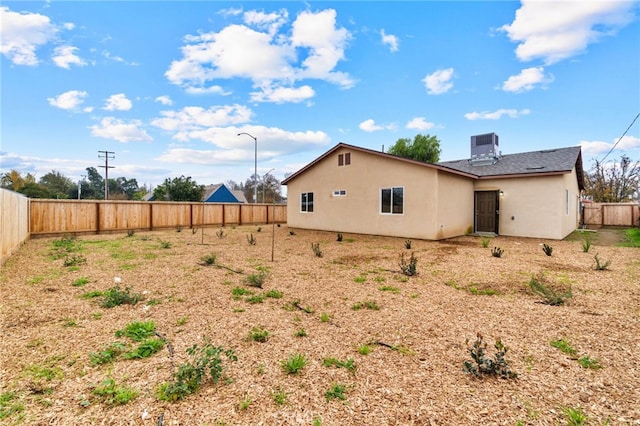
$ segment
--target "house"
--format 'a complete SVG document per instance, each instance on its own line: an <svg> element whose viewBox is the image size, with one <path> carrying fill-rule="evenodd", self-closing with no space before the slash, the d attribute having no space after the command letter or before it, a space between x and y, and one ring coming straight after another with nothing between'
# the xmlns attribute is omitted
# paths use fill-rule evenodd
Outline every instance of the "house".
<svg viewBox="0 0 640 426"><path fill-rule="evenodd" d="M214 185L209 185L205 187L205 193L203 198L204 202L211 202L234 203L248 203L242 191L238 190L229 190L225 184L216 184Z"/></svg>
<svg viewBox="0 0 640 426"><path fill-rule="evenodd" d="M505 155L498 152L498 135L492 133L471 137L471 155L469 159L429 164L347 144L340 143L283 181L288 193L287 221L289 227L432 240L439 240L471 233L552 239L562 239L578 227L580 218L580 194L583 189L583 172L580 146Z"/></svg>
<svg viewBox="0 0 640 426"><path fill-rule="evenodd" d="M234 203L247 203L246 198L241 190L229 190L226 185L222 184L206 185L202 201L207 202ZM143 201L156 201L152 191L143 196Z"/></svg>

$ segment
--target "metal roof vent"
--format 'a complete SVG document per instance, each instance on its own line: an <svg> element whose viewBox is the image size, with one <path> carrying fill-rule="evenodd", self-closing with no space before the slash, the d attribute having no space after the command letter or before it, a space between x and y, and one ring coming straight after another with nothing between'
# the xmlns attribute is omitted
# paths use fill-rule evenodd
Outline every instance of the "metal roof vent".
<svg viewBox="0 0 640 426"><path fill-rule="evenodd" d="M493 165L499 160L500 154L498 149L499 139L497 134L493 133L471 136L471 155L470 164L474 166Z"/></svg>

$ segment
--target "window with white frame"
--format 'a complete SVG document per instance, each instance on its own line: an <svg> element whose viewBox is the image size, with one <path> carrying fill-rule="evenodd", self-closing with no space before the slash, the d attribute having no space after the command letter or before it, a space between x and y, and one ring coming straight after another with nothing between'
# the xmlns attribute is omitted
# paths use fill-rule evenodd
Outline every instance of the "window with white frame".
<svg viewBox="0 0 640 426"><path fill-rule="evenodd" d="M333 192L333 196L336 197L342 197L346 196L347 193L346 190L342 189L344 190L334 190Z"/></svg>
<svg viewBox="0 0 640 426"><path fill-rule="evenodd" d="M404 187L391 187L389 188L381 188L380 198L381 202L380 212L383 214L403 214L404 210Z"/></svg>
<svg viewBox="0 0 640 426"><path fill-rule="evenodd" d="M313 192L304 192L306 193L301 193L301 206L300 208L301 212L313 212L314 210L314 197Z"/></svg>

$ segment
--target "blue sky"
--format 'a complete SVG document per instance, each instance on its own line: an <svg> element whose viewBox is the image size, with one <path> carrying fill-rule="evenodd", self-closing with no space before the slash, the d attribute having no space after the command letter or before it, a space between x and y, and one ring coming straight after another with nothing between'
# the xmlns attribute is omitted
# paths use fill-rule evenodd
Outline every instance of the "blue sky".
<svg viewBox="0 0 640 426"><path fill-rule="evenodd" d="M0 168L3 173L12 169L41 176L54 169L77 181L88 168L104 165L97 151L115 151L110 177L136 178L139 184L156 185L168 177L190 176L201 184L247 180L254 171L254 139L237 133L246 132L258 139L258 175L270 172L281 180L340 142L373 149L387 148L400 138L412 138L418 133L434 135L441 141L441 161L469 158L470 135L497 132L503 154L581 145L586 169L617 145L606 160L616 160L624 153L634 160L640 160L640 120L619 140L640 110L640 6L639 2L581 1L370 2L277 2L65 1L1 2L1 129Z"/></svg>

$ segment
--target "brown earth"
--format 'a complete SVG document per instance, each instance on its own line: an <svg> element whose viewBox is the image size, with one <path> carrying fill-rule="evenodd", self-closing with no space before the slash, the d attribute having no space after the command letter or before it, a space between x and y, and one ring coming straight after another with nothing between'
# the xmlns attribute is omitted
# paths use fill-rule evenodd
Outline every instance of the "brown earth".
<svg viewBox="0 0 640 426"><path fill-rule="evenodd" d="M295 424L350 425L551 425L566 423L566 409L581 410L588 418L588 424L640 425L640 249L608 246L596 238L588 254L582 251L581 242L496 237L484 248L480 238L468 236L439 242L413 240L408 251L404 239L346 234L340 243L333 233L265 227L224 228L225 238L217 238L216 229L171 231L122 235L83 236L72 244L77 250L55 260L61 238L30 240L3 266L0 295L1 337L0 421L6 424L107 425L291 425ZM197 392L178 402L159 401L155 392L181 364L191 361L185 350L206 341L235 351L237 362L225 362L224 379L217 384L205 381ZM114 334L133 321L154 321L158 332L171 344L149 358L128 360L121 356L110 364L92 365L90 357L118 340L135 349L135 343ZM510 347L505 357L518 379L476 378L462 370L464 360L470 360L468 348L481 332L492 356L497 338ZM146 299L135 305L101 308L100 298L88 299L81 295L113 287L116 276L133 293L141 293ZM108 377L139 392L137 397L124 405L108 405L91 392ZM561 293L571 287L573 295L564 306L548 306L528 288L533 275ZM294 354L304 354L309 362L298 375L286 374L280 363ZM257 296L278 289L283 298L265 297L261 303L249 303L247 295L233 298L234 288L250 290ZM410 277L400 274L399 258L415 253L418 275ZM247 338L251 330L259 325L270 333L263 344ZM326 394L336 384L345 385L345 400L328 400ZM567 356L549 343L563 338L577 351ZM263 289L247 286L247 276L267 273ZM326 358L355 363L355 371L323 364ZM583 368L576 358L596 360L601 368ZM215 253L217 266L203 266L201 258ZM610 260L608 270L594 270L596 253L602 264ZM310 244L319 243L324 256L315 257ZM505 249L501 258L491 256L493 246ZM65 260L87 261L75 267L64 267ZM552 257L543 254L542 243L553 246ZM372 350L367 356L357 351L366 343ZM246 239L252 233L258 242L251 246ZM281 405L275 401L278 394L285 399Z"/></svg>

